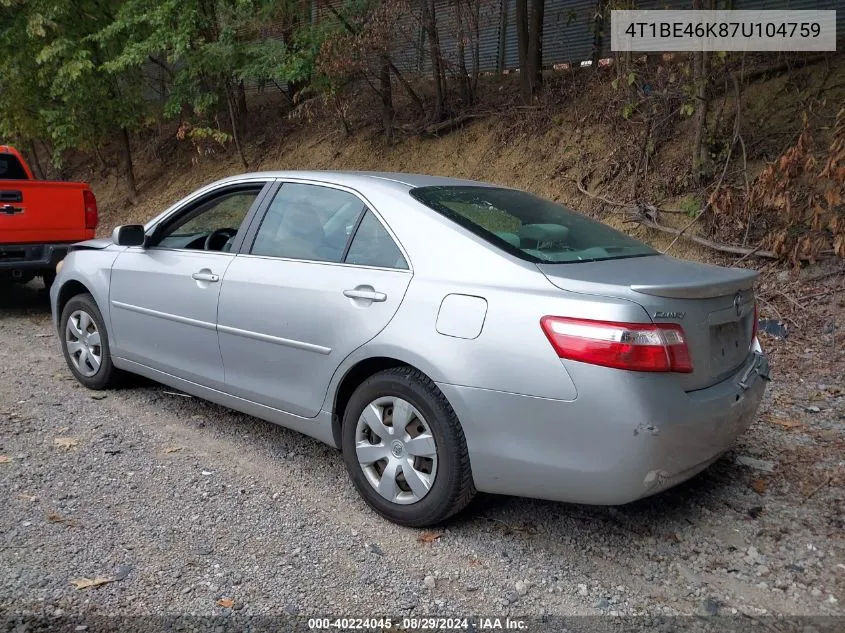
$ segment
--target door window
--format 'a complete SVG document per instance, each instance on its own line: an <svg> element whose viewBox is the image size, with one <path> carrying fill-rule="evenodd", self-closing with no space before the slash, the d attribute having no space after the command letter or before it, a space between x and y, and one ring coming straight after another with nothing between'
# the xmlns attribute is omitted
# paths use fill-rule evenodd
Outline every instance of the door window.
<svg viewBox="0 0 845 633"><path fill-rule="evenodd" d="M232 190L216 195L210 199L202 201L180 215L166 227L155 245L164 248L190 249L228 252L232 245L248 212L258 196L263 186L259 185L245 189Z"/></svg>
<svg viewBox="0 0 845 633"><path fill-rule="evenodd" d="M364 206L357 196L342 190L316 185L289 183L282 186L269 207L256 235L251 251L255 255L328 262L341 262L348 242Z"/></svg>

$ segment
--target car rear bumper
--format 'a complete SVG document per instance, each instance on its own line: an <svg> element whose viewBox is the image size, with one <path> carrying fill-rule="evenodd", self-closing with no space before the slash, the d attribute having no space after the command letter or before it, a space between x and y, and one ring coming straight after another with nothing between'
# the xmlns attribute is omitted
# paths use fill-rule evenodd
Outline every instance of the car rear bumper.
<svg viewBox="0 0 845 633"><path fill-rule="evenodd" d="M20 270L27 271L55 270L56 264L66 256L71 243L40 244L36 243L27 244L0 244L0 271Z"/></svg>
<svg viewBox="0 0 845 633"><path fill-rule="evenodd" d="M444 384L439 385L460 418L468 444L475 485L479 491L587 504L614 505L624 504L663 491L699 473L726 452L755 419L768 379L768 362L763 354L755 351L740 370L729 379L703 390L687 393L680 389L667 389L667 376L626 371L623 379L616 370L582 365L585 380L576 380L578 399L564 401Z"/></svg>

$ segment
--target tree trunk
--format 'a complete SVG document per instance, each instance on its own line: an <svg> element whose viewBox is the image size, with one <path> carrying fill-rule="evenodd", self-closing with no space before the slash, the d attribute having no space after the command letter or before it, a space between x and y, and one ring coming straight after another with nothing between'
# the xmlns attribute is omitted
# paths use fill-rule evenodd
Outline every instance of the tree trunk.
<svg viewBox="0 0 845 633"><path fill-rule="evenodd" d="M43 180L45 179L45 174L38 155L35 144L31 139L28 144L31 165L34 169L36 178Z"/></svg>
<svg viewBox="0 0 845 633"><path fill-rule="evenodd" d="M693 179L696 184L700 184L707 172L708 152L704 141L709 103L709 66L710 54L705 51L693 52L693 76L695 101L694 134L692 152ZM709 8L710 0L693 0L693 9L702 9Z"/></svg>
<svg viewBox="0 0 845 633"><path fill-rule="evenodd" d="M604 22L607 0L596 0L596 12L594 16L593 27L593 40L592 63L593 70L598 70L603 45L604 33Z"/></svg>
<svg viewBox="0 0 845 633"><path fill-rule="evenodd" d="M390 61L388 54L382 54L380 60L381 61L379 79L380 77L380 93L382 104L382 119L386 142L389 144L392 142L392 135L394 115L395 114L392 97L392 91Z"/></svg>
<svg viewBox="0 0 845 633"><path fill-rule="evenodd" d="M240 139L239 126L235 103L235 98L230 81L227 79L224 83L224 87L228 108L234 144L245 169L250 168L243 151Z"/></svg>
<svg viewBox="0 0 845 633"><path fill-rule="evenodd" d="M123 176L126 183L127 193L131 204L134 205L137 203L137 190L133 166L129 133L126 127L121 128L121 149L123 161Z"/></svg>
<svg viewBox="0 0 845 633"><path fill-rule="evenodd" d="M529 103L539 91L542 85L542 49L544 10L544 0L531 0L530 15L528 0L516 0L516 22L520 72L520 83L523 99Z"/></svg>
<svg viewBox="0 0 845 633"><path fill-rule="evenodd" d="M530 100L531 95L528 63L528 0L516 0L515 5L515 16L518 46L518 58L520 77L520 85L523 98L526 102Z"/></svg>
<svg viewBox="0 0 845 633"><path fill-rule="evenodd" d="M470 0L471 6L470 5L471 20L470 27L473 35L472 46L471 90L474 99L477 95L478 83L480 72L480 0Z"/></svg>
<svg viewBox="0 0 845 633"><path fill-rule="evenodd" d="M391 60L389 63L390 69L392 71L411 99L414 107L420 115L424 114L424 105L420 97L394 64Z"/></svg>
<svg viewBox="0 0 845 633"><path fill-rule="evenodd" d="M246 132L246 125L248 110L245 89L245 84L243 80L241 80L238 85L237 98L238 112L239 120L242 126L242 132Z"/></svg>
<svg viewBox="0 0 845 633"><path fill-rule="evenodd" d="M458 1L455 6L457 26L458 31L456 43L458 62L458 84L462 101L467 106L472 105L473 99L472 88L466 65L465 56L465 45L466 33L464 25L464 20L462 15L464 2Z"/></svg>
<svg viewBox="0 0 845 633"><path fill-rule="evenodd" d="M532 0L532 12L530 18L528 43L531 96L536 95L540 90L542 86L542 61L543 39L544 9L545 0Z"/></svg>
<svg viewBox="0 0 845 633"><path fill-rule="evenodd" d="M443 65L436 25L436 19L434 5L434 0L422 0L422 20L424 28L430 44L430 51L432 63L432 70L435 88L435 102L433 116L434 121L438 121L442 120L444 113L445 98Z"/></svg>

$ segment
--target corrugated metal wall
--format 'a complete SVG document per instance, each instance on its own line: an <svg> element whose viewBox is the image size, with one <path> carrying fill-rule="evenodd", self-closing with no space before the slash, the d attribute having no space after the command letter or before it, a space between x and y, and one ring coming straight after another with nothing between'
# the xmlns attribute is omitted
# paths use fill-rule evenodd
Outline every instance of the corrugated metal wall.
<svg viewBox="0 0 845 633"><path fill-rule="evenodd" d="M592 59L595 36L595 19L599 4L598 0L546 0L544 16L543 63L547 68L562 64L576 65ZM515 0L479 0L482 16L479 43L481 71L492 71L518 68L518 50L515 14ZM837 29L840 40L845 34L845 2L841 0L718 0L719 7L738 9L837 9ZM438 31L444 56L454 61L456 57L455 47L457 28L454 16L454 2L442 2L438 0L436 4ZM690 9L692 4L691 0L638 0L636 9ZM603 57L611 57L609 28L606 27L601 49ZM430 69L430 61L423 60L423 69ZM422 56L428 57L426 46Z"/></svg>
<svg viewBox="0 0 845 633"><path fill-rule="evenodd" d="M448 73L456 73L458 68L458 7L462 10L464 52L466 68L472 70L473 56L477 52L480 72L491 72L517 69L519 65L515 13L515 0L435 0L435 15L441 51ZM595 19L600 0L545 0L543 51L543 63L546 68L564 64L576 66L592 59L595 35ZM402 27L397 28L393 44L392 61L402 72L431 72L430 44L425 36L420 19L420 0L409 0L411 11ZM837 32L841 41L845 35L845 0L717 0L718 8L749 9L837 9ZM692 0L637 0L636 9L691 9ZM312 19L328 19L332 16L327 4L341 12L345 0L313 0ZM609 17L606 13L605 37L601 41L601 57L610 57ZM268 37L278 37L279 25L267 24L265 30ZM256 92L261 88L255 83L246 86L248 92ZM149 74L157 78L162 70L151 66Z"/></svg>

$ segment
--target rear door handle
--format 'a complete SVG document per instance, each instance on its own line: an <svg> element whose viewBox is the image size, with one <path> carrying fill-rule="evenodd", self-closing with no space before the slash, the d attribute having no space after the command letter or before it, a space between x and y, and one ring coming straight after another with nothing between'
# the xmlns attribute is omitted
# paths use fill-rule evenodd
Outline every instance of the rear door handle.
<svg viewBox="0 0 845 633"><path fill-rule="evenodd" d="M373 302L384 302L387 298L386 294L370 289L358 287L358 288L346 290L342 293L347 297L353 299L360 299L369 300Z"/></svg>
<svg viewBox="0 0 845 633"><path fill-rule="evenodd" d="M192 274L192 278L197 281L214 282L219 282L219 276L207 270L202 270Z"/></svg>

